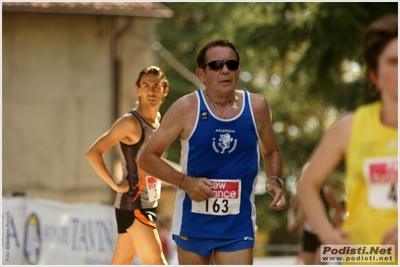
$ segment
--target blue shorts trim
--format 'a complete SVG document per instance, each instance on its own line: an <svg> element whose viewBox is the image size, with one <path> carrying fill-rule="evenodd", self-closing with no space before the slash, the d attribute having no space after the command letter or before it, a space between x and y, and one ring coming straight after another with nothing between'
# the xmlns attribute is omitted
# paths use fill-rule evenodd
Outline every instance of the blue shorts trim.
<svg viewBox="0 0 400 267"><path fill-rule="evenodd" d="M249 248L253 248L255 243L254 237L245 237L229 239L219 239L199 238L183 236L173 235L174 240L178 246L184 249L200 255L207 258L211 257L213 250L221 252L231 252Z"/></svg>

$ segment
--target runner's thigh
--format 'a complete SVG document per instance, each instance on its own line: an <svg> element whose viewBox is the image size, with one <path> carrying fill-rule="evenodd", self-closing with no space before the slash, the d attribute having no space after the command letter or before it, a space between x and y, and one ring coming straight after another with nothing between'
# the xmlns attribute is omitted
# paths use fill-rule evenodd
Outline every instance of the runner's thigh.
<svg viewBox="0 0 400 267"><path fill-rule="evenodd" d="M179 265L209 265L210 263L210 258L204 257L198 254L184 249L178 246L177 247L178 257Z"/></svg>
<svg viewBox="0 0 400 267"><path fill-rule="evenodd" d="M136 252L131 239L128 233L121 233L123 234L118 234L118 236L115 248L112 259L110 263L112 265L127 265L125 264L131 265L136 254Z"/></svg>
<svg viewBox="0 0 400 267"><path fill-rule="evenodd" d="M151 227L144 224L136 219L132 225L132 226L127 229L127 231L132 241L137 253L144 265L145 264L161 265L165 263L165 259L162 252L161 242L158 234L157 229Z"/></svg>
<svg viewBox="0 0 400 267"><path fill-rule="evenodd" d="M215 263L217 265L252 265L253 263L253 248L248 248L244 249L230 252L226 252L214 251Z"/></svg>

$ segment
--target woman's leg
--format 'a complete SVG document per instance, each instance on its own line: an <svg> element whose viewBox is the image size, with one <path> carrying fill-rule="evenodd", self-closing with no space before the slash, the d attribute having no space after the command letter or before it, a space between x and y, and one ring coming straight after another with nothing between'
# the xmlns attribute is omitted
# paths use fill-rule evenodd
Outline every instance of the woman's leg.
<svg viewBox="0 0 400 267"><path fill-rule="evenodd" d="M127 230L128 234L133 245L135 250L140 258L143 264L148 265L168 265L164 255L162 251L162 247L161 242L157 229L151 227L146 225L139 221L140 220L135 219L133 223Z"/></svg>

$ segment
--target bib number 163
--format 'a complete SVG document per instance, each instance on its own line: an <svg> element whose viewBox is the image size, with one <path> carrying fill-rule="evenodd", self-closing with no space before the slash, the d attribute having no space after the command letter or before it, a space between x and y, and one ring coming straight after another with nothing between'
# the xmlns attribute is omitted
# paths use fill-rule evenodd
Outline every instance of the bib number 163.
<svg viewBox="0 0 400 267"><path fill-rule="evenodd" d="M229 206L228 208L229 201L226 199L218 200L220 199L214 199L213 203L211 205L209 199L207 199L205 204L206 206L206 212L213 211L211 212L217 213L221 211L223 213L227 213L229 210Z"/></svg>

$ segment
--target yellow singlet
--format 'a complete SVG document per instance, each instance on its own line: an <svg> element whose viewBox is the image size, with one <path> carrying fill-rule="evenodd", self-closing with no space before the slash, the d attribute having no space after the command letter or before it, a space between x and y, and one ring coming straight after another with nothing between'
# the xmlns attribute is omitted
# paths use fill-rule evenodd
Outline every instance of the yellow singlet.
<svg viewBox="0 0 400 267"><path fill-rule="evenodd" d="M398 173L398 129L387 127L381 124L380 114L382 103L379 101L373 103L361 106L356 110L352 127L348 150L346 157L346 186L348 191L347 202L348 217L345 222L344 227L350 234L348 241L353 244L364 245L380 245L386 232L394 227L398 225L398 203L397 199ZM364 262L361 264L388 264L383 262ZM397 264L397 255L396 261L389 264Z"/></svg>

